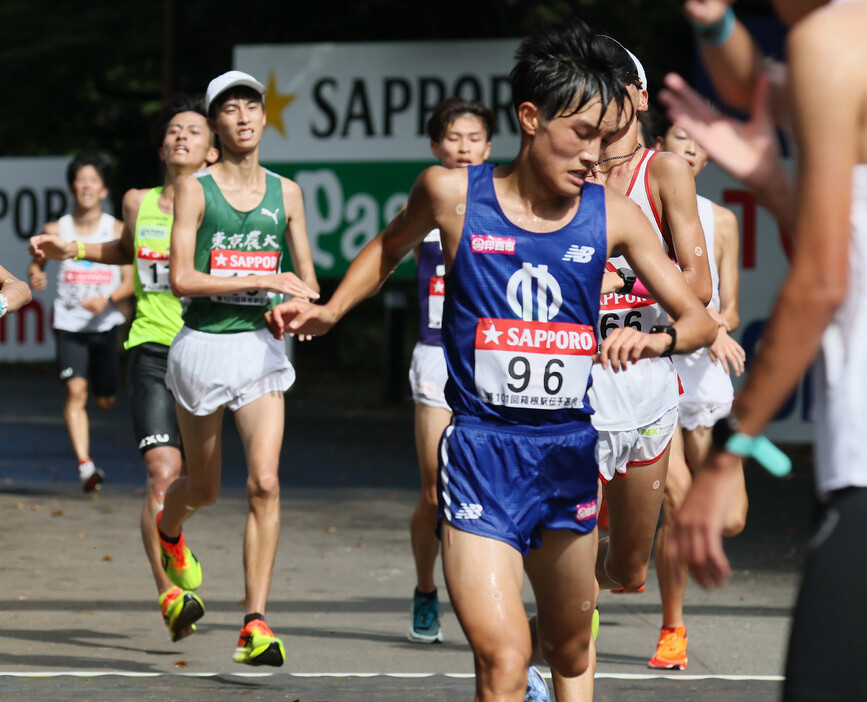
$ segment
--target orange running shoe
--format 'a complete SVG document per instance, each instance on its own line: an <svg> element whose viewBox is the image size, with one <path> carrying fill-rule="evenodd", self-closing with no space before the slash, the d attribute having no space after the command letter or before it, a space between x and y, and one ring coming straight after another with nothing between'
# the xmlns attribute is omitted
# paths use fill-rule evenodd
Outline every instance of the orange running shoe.
<svg viewBox="0 0 867 702"><path fill-rule="evenodd" d="M648 663L648 667L673 670L685 670L687 663L687 645L686 626L674 627L676 628L663 627L660 632L656 653Z"/></svg>
<svg viewBox="0 0 867 702"><path fill-rule="evenodd" d="M176 585L160 595L159 600L164 620L169 630L172 641L177 641L188 636L196 631L196 621L204 615L204 606L201 599L193 593L184 591Z"/></svg>
<svg viewBox="0 0 867 702"><path fill-rule="evenodd" d="M243 627L240 633L237 647L233 656L235 662L256 666L266 665L277 667L282 666L285 660L285 649L282 641L274 635L271 629L263 619L255 619Z"/></svg>
<svg viewBox="0 0 867 702"><path fill-rule="evenodd" d="M180 534L178 542L174 544L164 540L162 534L158 531L161 553L161 560L164 571L171 582L185 591L195 590L202 585L202 568L195 556L185 544L183 533ZM158 529L163 512L160 508L155 515L155 519Z"/></svg>

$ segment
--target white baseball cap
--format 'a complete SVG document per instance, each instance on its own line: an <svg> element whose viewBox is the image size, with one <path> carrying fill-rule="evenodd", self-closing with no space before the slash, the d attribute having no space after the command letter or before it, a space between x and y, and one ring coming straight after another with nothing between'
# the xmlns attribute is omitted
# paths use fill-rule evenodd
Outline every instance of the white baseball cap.
<svg viewBox="0 0 867 702"><path fill-rule="evenodd" d="M241 86L249 87L264 96L265 91L265 86L252 76L244 72L236 70L231 70L216 77L209 84L206 93L205 106L207 112L212 102L222 93L231 88Z"/></svg>
<svg viewBox="0 0 867 702"><path fill-rule="evenodd" d="M635 66L637 74L641 82L640 90L648 90L646 74L642 64L635 55L618 41L612 37L605 35L599 35L603 38L610 40L622 48L631 58Z"/></svg>

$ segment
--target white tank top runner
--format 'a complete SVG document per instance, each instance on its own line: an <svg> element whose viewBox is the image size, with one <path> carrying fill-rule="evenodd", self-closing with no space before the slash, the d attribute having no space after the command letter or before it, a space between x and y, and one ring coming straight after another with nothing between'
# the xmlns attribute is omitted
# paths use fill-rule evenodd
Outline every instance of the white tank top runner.
<svg viewBox="0 0 867 702"><path fill-rule="evenodd" d="M678 404L679 391L676 372L669 358L642 359L629 367L627 371L619 373L603 369L601 365L595 363L592 370L592 385L590 391L591 405L594 409L593 424L598 430L613 431L630 430L644 427L652 423ZM658 304L651 300L631 295L608 294L600 297L599 335L602 339L616 327L630 326L648 333L654 325L667 323L667 315ZM664 238L659 218L650 193L648 168L657 152L645 150L628 189L627 196L639 205L657 236L664 250L669 254L670 248ZM611 270L629 265L623 256L609 258L607 269Z"/></svg>
<svg viewBox="0 0 867 702"><path fill-rule="evenodd" d="M708 198L698 195L697 200L698 212L705 238L707 259L710 270L712 287L712 297L708 306L717 312L721 311L720 284L719 273L715 253L715 229L713 204Z"/></svg>
<svg viewBox="0 0 867 702"><path fill-rule="evenodd" d="M733 388L731 380L721 364L712 362L707 348L701 348L689 354L672 355L672 359L684 389L679 401L681 408L688 406L694 408L700 406L712 408L731 403L733 396ZM708 306L718 312L722 309L719 286L719 275L715 253L715 231L713 203L703 196L698 196L697 201L699 218L704 232L709 267L711 273L712 297Z"/></svg>
<svg viewBox="0 0 867 702"><path fill-rule="evenodd" d="M88 298L105 296L117 289L121 281L121 270L119 266L68 259L59 263L57 279L57 295L54 302L54 328L67 331L80 332L106 331L124 322L123 313L111 303L98 315L94 315L81 306L81 301ZM59 236L67 241L84 240L88 243L103 243L114 239L114 217L104 212L93 234L85 238L76 233L71 215L62 216L58 222Z"/></svg>

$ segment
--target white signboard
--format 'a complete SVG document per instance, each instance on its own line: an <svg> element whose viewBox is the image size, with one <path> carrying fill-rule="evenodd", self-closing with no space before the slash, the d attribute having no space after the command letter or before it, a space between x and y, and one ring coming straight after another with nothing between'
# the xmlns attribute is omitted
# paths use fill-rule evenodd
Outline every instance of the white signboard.
<svg viewBox="0 0 867 702"><path fill-rule="evenodd" d="M424 127L433 110L443 99L455 95L484 102L494 111L498 124L494 154L516 154L518 129L511 103L511 90L508 76L519 39L467 41L265 45L238 46L235 50L235 67L253 74L267 86L266 107L271 129L267 129L262 145L263 160L312 162L379 161L430 161L432 157Z"/></svg>
<svg viewBox="0 0 867 702"><path fill-rule="evenodd" d="M27 241L30 236L40 233L45 222L55 220L69 211L71 198L65 180L66 167L70 159L65 157L0 158L0 256L0 263L15 276L27 281L27 269L31 260L27 250ZM33 295L33 301L16 313L0 319L0 361L45 361L55 358L55 344L51 321L51 313L55 290L56 263L49 263L46 269L48 276L48 289Z"/></svg>

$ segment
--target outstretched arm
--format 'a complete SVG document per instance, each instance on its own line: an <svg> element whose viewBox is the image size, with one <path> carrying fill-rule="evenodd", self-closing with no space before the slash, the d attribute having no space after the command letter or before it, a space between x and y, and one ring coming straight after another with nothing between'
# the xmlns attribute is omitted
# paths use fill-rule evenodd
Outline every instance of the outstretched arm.
<svg viewBox="0 0 867 702"><path fill-rule="evenodd" d="M314 305L298 300L290 300L274 307L267 316L272 333L280 339L285 331L293 334L312 335L324 334L358 303L375 292L403 259L433 229L440 226L443 203L452 195L448 186L456 177L447 175L448 171L440 167L432 167L423 172L417 180L411 192L405 208L395 216L385 229L365 246L353 261L331 299L324 305Z"/></svg>
<svg viewBox="0 0 867 702"><path fill-rule="evenodd" d="M795 27L789 37L787 54L791 57L795 134L800 150L795 220L797 245L789 274L778 297L762 343L746 383L733 410L741 433L753 436L760 434L795 386L818 352L821 338L847 293L852 173L858 155L859 135L864 133L867 94L860 80L862 58L840 63L840 47L847 46L856 54L864 49L859 27L865 15L851 16L864 10L855 4L831 6ZM669 555L677 562L686 562L694 576L704 586L724 584L731 570L721 546L721 534L727 501L732 493L737 457L725 452L712 452L707 467L699 473L675 520L674 536L669 543Z"/></svg>

